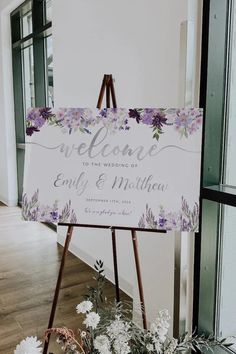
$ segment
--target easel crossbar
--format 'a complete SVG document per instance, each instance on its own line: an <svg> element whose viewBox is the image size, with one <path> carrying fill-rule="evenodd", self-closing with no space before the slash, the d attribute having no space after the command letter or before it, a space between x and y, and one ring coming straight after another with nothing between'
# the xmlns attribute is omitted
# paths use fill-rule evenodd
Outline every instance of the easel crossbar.
<svg viewBox="0 0 236 354"><path fill-rule="evenodd" d="M134 228L119 226L98 225L86 224L73 224L63 223L59 223L58 226L69 226L69 225L77 227L86 228L104 229L117 230L131 231L132 230L139 232L144 232L167 233L167 230L161 229L154 229L138 228Z"/></svg>

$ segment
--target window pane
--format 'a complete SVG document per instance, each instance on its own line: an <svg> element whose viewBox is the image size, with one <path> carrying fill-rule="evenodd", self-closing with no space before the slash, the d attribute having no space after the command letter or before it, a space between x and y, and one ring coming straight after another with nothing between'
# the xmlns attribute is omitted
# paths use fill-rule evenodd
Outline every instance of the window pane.
<svg viewBox="0 0 236 354"><path fill-rule="evenodd" d="M17 149L17 174L18 192L18 201L20 205L22 203L23 185L24 166L24 161L25 151L21 149Z"/></svg>
<svg viewBox="0 0 236 354"><path fill-rule="evenodd" d="M236 2L234 2L233 18L232 40L231 49L231 64L229 80L229 119L228 134L227 153L226 176L226 183L230 185L236 185L236 165L235 161L236 153L236 141L235 137L236 127Z"/></svg>
<svg viewBox="0 0 236 354"><path fill-rule="evenodd" d="M52 40L52 36L50 36L46 38L46 73L47 93L47 105L51 107L53 107L54 103L53 92L53 53Z"/></svg>
<svg viewBox="0 0 236 354"><path fill-rule="evenodd" d="M46 5L45 3L46 10L45 8L46 12L46 22L51 22L52 20L52 0L46 0Z"/></svg>
<svg viewBox="0 0 236 354"><path fill-rule="evenodd" d="M33 52L33 47L32 45L28 47L24 49L23 49L22 53L23 59L23 75L24 95L24 102L25 114L27 110L27 109L31 107L35 106L35 102L34 81L34 73Z"/></svg>
<svg viewBox="0 0 236 354"><path fill-rule="evenodd" d="M12 52L13 58L13 73L14 87L15 109L16 135L17 151L18 185L18 189L19 193L18 197L19 203L21 200L22 189L23 183L23 169L24 153L25 131L24 127L27 108L37 105L42 106L48 105L53 106L53 66L52 43L52 38L48 37L51 33L51 26L52 2L51 0L27 0L11 13L12 45L14 42L14 48ZM48 23L46 30L41 25ZM32 10L34 4L34 12Z"/></svg>
<svg viewBox="0 0 236 354"><path fill-rule="evenodd" d="M22 14L21 17L22 37L24 38L25 37L32 33L32 2L30 1L24 6L23 7L21 11Z"/></svg>
<svg viewBox="0 0 236 354"><path fill-rule="evenodd" d="M223 221L222 246L222 261L221 268L220 291L220 305L219 312L220 322L219 334L221 337L234 336L236 335L236 287L235 277L236 263L236 237L235 233L236 227L236 208L228 206L224 206ZM236 350L236 344L235 347Z"/></svg>

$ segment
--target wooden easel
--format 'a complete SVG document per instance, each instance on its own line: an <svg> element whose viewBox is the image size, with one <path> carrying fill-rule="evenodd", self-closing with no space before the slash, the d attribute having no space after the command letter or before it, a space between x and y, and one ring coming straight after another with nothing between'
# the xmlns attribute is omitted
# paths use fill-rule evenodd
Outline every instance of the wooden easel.
<svg viewBox="0 0 236 354"><path fill-rule="evenodd" d="M165 230L145 229L139 228L115 227L104 225L71 224L63 223L59 223L58 226L64 226L68 227L60 267L51 310L48 326L48 329L52 328L56 311L58 300L65 264L65 262L68 251L72 236L74 227L86 228L109 229L111 230L112 241L114 273L116 293L116 302L120 302L119 279L117 258L116 237L116 230L126 230L131 232L136 271L139 291L140 303L142 310L142 317L143 325L144 329L147 329L147 322L143 287L140 262L139 257L137 235L137 231L165 233L167 232ZM106 90L106 107L109 108L111 103L110 98L112 99L113 108L117 108L116 98L115 93L112 75L104 75L101 87L97 104L97 108L101 110L102 103L104 96ZM47 354L50 338L50 333L48 339L44 344L43 354Z"/></svg>

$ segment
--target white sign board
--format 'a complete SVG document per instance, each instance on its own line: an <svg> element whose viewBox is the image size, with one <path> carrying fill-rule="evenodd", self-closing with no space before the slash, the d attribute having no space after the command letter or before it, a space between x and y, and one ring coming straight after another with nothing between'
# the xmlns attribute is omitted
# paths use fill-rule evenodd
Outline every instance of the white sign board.
<svg viewBox="0 0 236 354"><path fill-rule="evenodd" d="M136 228L193 231L198 230L202 124L202 110L194 108L176 109L164 109L160 108L150 109L114 109L64 108L60 109L34 108L29 110L26 120L26 146L23 203L22 213L25 220L48 222L112 226Z"/></svg>

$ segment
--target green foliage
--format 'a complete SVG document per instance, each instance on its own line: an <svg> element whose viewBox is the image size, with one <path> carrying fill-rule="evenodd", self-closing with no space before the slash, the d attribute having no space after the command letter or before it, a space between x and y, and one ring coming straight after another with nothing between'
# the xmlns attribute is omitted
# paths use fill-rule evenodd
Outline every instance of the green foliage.
<svg viewBox="0 0 236 354"><path fill-rule="evenodd" d="M104 263L100 260L96 260L96 262L94 265L95 271L96 269L96 275L92 278L97 281L96 282L96 287L89 286L88 288L88 292L89 293L84 296L85 300L89 300L93 303L95 307L95 311L98 312L98 310L102 304L106 301L103 290L106 280L104 272Z"/></svg>
<svg viewBox="0 0 236 354"><path fill-rule="evenodd" d="M213 352L214 347L226 348L231 346L234 344L229 342L228 342L227 338L224 338L220 340L216 339L214 335L213 334L207 335L203 334L199 335L194 334L194 333L191 335L186 332L184 335L179 338L178 345L176 349L177 352L181 352L190 349L194 352L198 351L203 352L203 350L209 350Z"/></svg>
<svg viewBox="0 0 236 354"><path fill-rule="evenodd" d="M126 337L128 348L130 354L179 354L189 351L195 352L212 351L215 347L220 348L229 348L234 343L229 343L227 339L218 340L212 335L207 335L203 334L199 335L194 333L191 334L185 333L177 340L168 336L169 319L168 310L163 310L158 312L158 317L150 327L150 329L145 330L133 322L133 316L134 304L130 301L108 303L103 291L106 280L104 272L104 263L99 259L94 266L96 274L93 278L96 282L96 286L92 287L88 287L88 294L84 296L85 300L93 302L93 310L99 315L100 320L96 328L88 327L84 331L79 330L83 354L97 354L102 353L96 347L95 342L99 336L106 337L109 341L110 349L106 353L116 354L121 352L116 350L114 345L115 341L119 335ZM64 352L67 354L78 354L78 342L72 337L66 338L64 335L61 341L64 343ZM162 332L162 338L159 332L160 329Z"/></svg>

